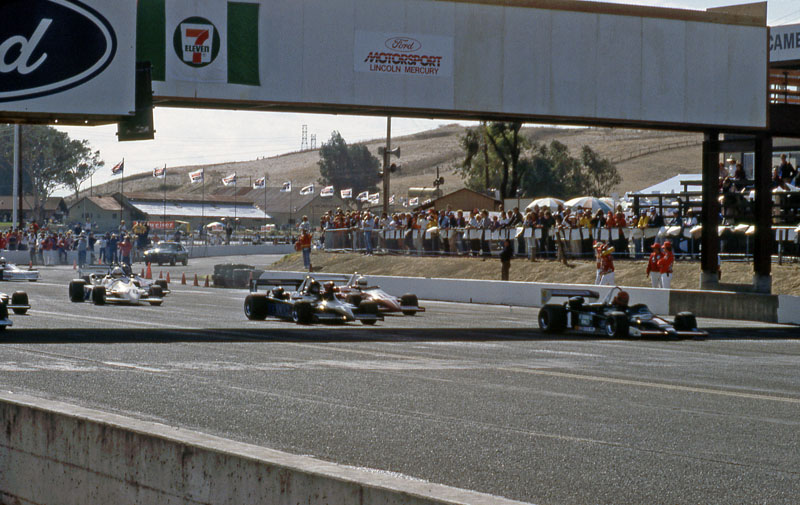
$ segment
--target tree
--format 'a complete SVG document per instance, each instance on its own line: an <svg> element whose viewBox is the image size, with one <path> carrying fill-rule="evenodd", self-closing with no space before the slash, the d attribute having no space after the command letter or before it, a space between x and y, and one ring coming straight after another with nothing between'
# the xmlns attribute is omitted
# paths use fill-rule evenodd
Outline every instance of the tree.
<svg viewBox="0 0 800 505"><path fill-rule="evenodd" d="M87 140L73 140L65 133L48 126L33 126L21 125L21 154L23 177L23 192L30 194L34 200L34 213L41 219L43 215L44 204L48 197L59 187L65 186L77 192L81 182L85 180L104 164L100 157L99 151L92 151ZM0 126L0 181L7 181L0 189L3 194L11 194L11 182L13 178L13 127L9 125Z"/></svg>
<svg viewBox="0 0 800 505"><path fill-rule="evenodd" d="M459 170L462 178L467 179L467 186L471 189L482 191L493 187L499 189L501 198L515 197L525 166L520 164L522 152L529 146L529 141L520 135L522 122L483 122L479 126L468 129L460 141L466 155Z"/></svg>
<svg viewBox="0 0 800 505"><path fill-rule="evenodd" d="M354 196L363 191L377 191L377 185L382 179L380 171L380 161L363 145L348 146L338 131L333 131L329 141L320 147L320 159L318 163L321 177L319 182L324 185L332 185L338 189L352 188Z"/></svg>

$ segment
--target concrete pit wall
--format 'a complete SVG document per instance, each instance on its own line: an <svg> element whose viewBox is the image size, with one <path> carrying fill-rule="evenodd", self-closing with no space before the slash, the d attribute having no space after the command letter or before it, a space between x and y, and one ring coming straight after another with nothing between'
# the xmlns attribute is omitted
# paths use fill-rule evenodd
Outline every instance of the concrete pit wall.
<svg viewBox="0 0 800 505"><path fill-rule="evenodd" d="M187 505L193 504L346 505L376 504L385 505L522 505L516 501L382 473L341 466L307 457L294 455L158 424L11 393L0 393L0 504L83 505L90 504Z"/></svg>

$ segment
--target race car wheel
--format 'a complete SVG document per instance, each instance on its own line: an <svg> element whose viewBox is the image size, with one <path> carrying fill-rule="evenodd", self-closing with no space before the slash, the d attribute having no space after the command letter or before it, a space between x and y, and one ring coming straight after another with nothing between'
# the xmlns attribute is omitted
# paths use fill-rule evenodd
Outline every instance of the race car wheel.
<svg viewBox="0 0 800 505"><path fill-rule="evenodd" d="M629 334L629 320L627 315L622 312L611 312L608 316L605 322L605 331L608 336L614 338L627 338Z"/></svg>
<svg viewBox="0 0 800 505"><path fill-rule="evenodd" d="M414 294L406 294L401 297L400 302L401 300L401 306L408 306L419 307L418 297ZM404 310L403 313L405 315L412 316L416 314L416 310Z"/></svg>
<svg viewBox="0 0 800 505"><path fill-rule="evenodd" d="M17 291L12 294L11 299L11 305L29 305L29 301L27 293L21 291ZM14 308L13 311L16 314L22 315L28 312L28 308Z"/></svg>
<svg viewBox="0 0 800 505"><path fill-rule="evenodd" d="M0 319L4 320L8 318L8 313L7 302L4 298L3 300L0 300ZM4 329L5 329L5 326L0 327Z"/></svg>
<svg viewBox="0 0 800 505"><path fill-rule="evenodd" d="M71 302L83 302L85 298L84 297L84 287L86 283L83 279L76 279L71 281L69 285L69 296Z"/></svg>
<svg viewBox="0 0 800 505"><path fill-rule="evenodd" d="M250 320L264 320L267 315L267 311L268 303L265 295L249 295L245 298L244 305L244 310L246 317Z"/></svg>
<svg viewBox="0 0 800 505"><path fill-rule="evenodd" d="M673 325L676 331L691 331L696 329L697 325L696 318L693 313L689 312L681 312L676 315Z"/></svg>
<svg viewBox="0 0 800 505"><path fill-rule="evenodd" d="M563 331L566 327L566 309L561 305L546 305L540 309L538 318L539 326L542 330L549 333Z"/></svg>
<svg viewBox="0 0 800 505"><path fill-rule="evenodd" d="M92 302L96 305L104 305L106 300L106 290L104 286L95 286L91 292L91 296Z"/></svg>
<svg viewBox="0 0 800 505"><path fill-rule="evenodd" d="M360 313L365 314L372 314L376 315L379 314L379 307L377 303L372 301L367 301L365 300L360 303L358 307ZM363 324L370 324L374 323L374 319L371 323L364 319Z"/></svg>
<svg viewBox="0 0 800 505"><path fill-rule="evenodd" d="M293 321L298 324L310 324L313 319L313 309L310 303L306 302L297 302L292 308L291 312Z"/></svg>
<svg viewBox="0 0 800 505"><path fill-rule="evenodd" d="M362 301L362 296L358 294L349 294L346 298L346 302L351 304L357 307L359 307Z"/></svg>
<svg viewBox="0 0 800 505"><path fill-rule="evenodd" d="M160 287L162 291L162 296L164 291L168 289L168 284L166 280L162 279L159 279L155 281L155 285Z"/></svg>

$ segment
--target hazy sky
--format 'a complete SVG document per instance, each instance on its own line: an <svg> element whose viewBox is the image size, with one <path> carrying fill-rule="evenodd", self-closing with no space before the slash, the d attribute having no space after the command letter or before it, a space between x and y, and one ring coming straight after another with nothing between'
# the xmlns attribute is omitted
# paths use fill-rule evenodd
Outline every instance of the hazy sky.
<svg viewBox="0 0 800 505"><path fill-rule="evenodd" d="M307 125L309 140L315 134L317 146L328 140L332 131L338 130L348 143L386 136L386 118L336 115L200 110L157 108L154 112L156 135L153 141L121 142L116 141L116 125L93 127L59 127L73 138L88 139L93 149L98 149L107 165L92 178L95 184L111 179L109 168L125 157L125 174L145 172L157 166L177 166L248 160L300 150L302 126ZM605 0L614 3L645 5L703 10L710 7L747 3L741 0ZM768 24L772 26L800 23L800 0L768 0ZM454 121L394 118L392 122L392 136L399 136L434 128Z"/></svg>

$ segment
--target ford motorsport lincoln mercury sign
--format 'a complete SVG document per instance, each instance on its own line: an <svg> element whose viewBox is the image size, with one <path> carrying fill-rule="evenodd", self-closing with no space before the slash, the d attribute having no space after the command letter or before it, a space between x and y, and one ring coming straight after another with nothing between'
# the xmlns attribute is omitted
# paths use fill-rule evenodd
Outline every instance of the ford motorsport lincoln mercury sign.
<svg viewBox="0 0 800 505"><path fill-rule="evenodd" d="M579 1L512 2L495 0L138 0L137 61L150 61L155 105L403 115L408 116L535 121L588 124L667 126L698 130L710 127L747 130L767 128L767 26L753 19L724 13L625 6Z"/></svg>
<svg viewBox="0 0 800 505"><path fill-rule="evenodd" d="M135 19L135 2L110 2L98 0L4 0L0 4L0 116L23 118L28 114L41 117L79 116L112 118L130 114L134 109L135 59L132 19Z"/></svg>

